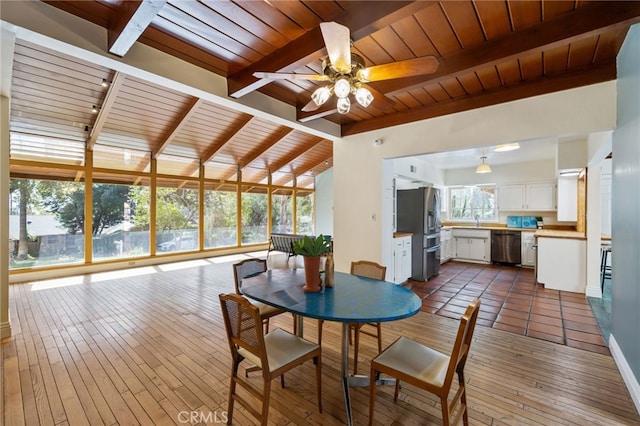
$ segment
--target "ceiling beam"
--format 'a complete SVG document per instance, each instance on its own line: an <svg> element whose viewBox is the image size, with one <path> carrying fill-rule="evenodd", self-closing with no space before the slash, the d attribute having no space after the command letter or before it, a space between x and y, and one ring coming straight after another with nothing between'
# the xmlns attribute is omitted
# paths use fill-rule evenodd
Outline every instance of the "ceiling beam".
<svg viewBox="0 0 640 426"><path fill-rule="evenodd" d="M117 97L121 87L125 79L125 75L119 72L116 72L112 81L108 89L103 102L101 106L97 106L99 108L95 122L94 122L86 142L86 148L91 151L93 148L101 131L105 124L111 109Z"/></svg>
<svg viewBox="0 0 640 426"><path fill-rule="evenodd" d="M271 82L271 79L259 79L253 76L253 72L292 72L326 55L326 51L323 38L319 26L310 30L246 68L228 78L228 92L231 97L239 98ZM358 6L333 19L351 30L351 38L355 41L367 36L383 27L423 9L425 5L433 2L411 1L377 1L374 7L369 7L365 14Z"/></svg>
<svg viewBox="0 0 640 426"><path fill-rule="evenodd" d="M288 156L283 158L278 162L268 166L271 173L279 171L287 165L293 163L295 160L304 155L311 149L326 139L318 137L310 142L301 146L296 150L292 152ZM290 171L293 172L293 170Z"/></svg>
<svg viewBox="0 0 640 426"><path fill-rule="evenodd" d="M159 145L152 152L153 158L160 154L161 154L188 122L191 117L195 114L198 109L205 101L200 98L192 98L191 102L186 107L179 118L175 120L173 124L167 133L162 139Z"/></svg>
<svg viewBox="0 0 640 426"><path fill-rule="evenodd" d="M279 131L274 135L265 143L256 147L251 155L247 158L243 159L239 162L238 167L241 169L243 169L259 158L270 148L279 142L283 140L296 130L289 128L285 128Z"/></svg>
<svg viewBox="0 0 640 426"><path fill-rule="evenodd" d="M379 129L470 110L531 97L614 80L617 76L615 60L594 65L588 68L527 81L516 86L506 86L496 90L477 95L471 95L466 98L445 101L422 107L404 111L394 114L342 126L342 137Z"/></svg>
<svg viewBox="0 0 640 426"><path fill-rule="evenodd" d="M640 2L602 2L579 8L572 12L563 14L558 17L487 42L473 49L465 49L447 57L440 58L440 64L436 72L428 75L370 83L368 83L379 91L390 96L430 84L452 79L477 70L513 60L528 54L540 53L547 50L598 34L604 30L623 29L634 23L640 22Z"/></svg>
<svg viewBox="0 0 640 426"><path fill-rule="evenodd" d="M324 159L319 162L306 167L307 168L302 168L294 172L296 176L300 176L307 172L308 172L316 168L325 164L331 158L330 154L328 157Z"/></svg>
<svg viewBox="0 0 640 426"><path fill-rule="evenodd" d="M250 115L245 115L224 135L217 140L212 142L210 147L200 160L200 164L205 165L208 161L212 160L215 156L226 144L231 142L244 129L256 118ZM193 174L199 166L199 165L195 168L191 169L187 169L187 175Z"/></svg>
<svg viewBox="0 0 640 426"><path fill-rule="evenodd" d="M166 0L137 0L133 1L126 1L117 9L115 18L108 27L108 49L109 53L122 57L125 55L146 29L151 23L165 4Z"/></svg>

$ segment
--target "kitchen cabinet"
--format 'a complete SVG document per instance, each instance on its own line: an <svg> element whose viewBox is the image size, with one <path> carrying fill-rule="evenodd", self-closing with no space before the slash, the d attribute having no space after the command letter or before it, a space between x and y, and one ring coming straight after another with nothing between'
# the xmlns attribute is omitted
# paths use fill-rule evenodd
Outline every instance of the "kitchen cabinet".
<svg viewBox="0 0 640 426"><path fill-rule="evenodd" d="M549 211L556 210L556 184L553 182L544 182L541 183L505 185L501 185L498 190L499 194L499 209L506 211Z"/></svg>
<svg viewBox="0 0 640 426"><path fill-rule="evenodd" d="M456 260L462 260L474 262L490 263L491 246L490 231L478 229L458 229L454 228L452 234L455 245L455 256Z"/></svg>
<svg viewBox="0 0 640 426"><path fill-rule="evenodd" d="M395 237L394 240L394 259L393 278L393 282L398 284L406 281L411 276L412 236L408 235L409 236Z"/></svg>
<svg viewBox="0 0 640 426"><path fill-rule="evenodd" d="M535 239L534 235L535 231L521 231L521 265L524 267L535 267L536 257Z"/></svg>
<svg viewBox="0 0 640 426"><path fill-rule="evenodd" d="M586 285L586 240L582 239L537 237L537 281L545 285L545 289L550 289L575 292L584 294Z"/></svg>
<svg viewBox="0 0 640 426"><path fill-rule="evenodd" d="M454 253L453 247L454 243L452 236L452 229L441 229L441 233L440 237L441 243L441 247L440 260L441 264L444 263L452 258Z"/></svg>
<svg viewBox="0 0 640 426"><path fill-rule="evenodd" d="M558 179L557 194L557 221L577 221L578 217L578 175L572 176L564 176L560 175Z"/></svg>

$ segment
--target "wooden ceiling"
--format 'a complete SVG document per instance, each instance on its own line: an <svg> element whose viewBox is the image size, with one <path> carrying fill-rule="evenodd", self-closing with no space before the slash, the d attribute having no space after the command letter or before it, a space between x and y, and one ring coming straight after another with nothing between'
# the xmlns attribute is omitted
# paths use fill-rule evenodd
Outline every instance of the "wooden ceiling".
<svg viewBox="0 0 640 426"><path fill-rule="evenodd" d="M227 78L228 95L236 99L256 90L296 107L298 121L323 119L339 124L343 136L615 79L617 54L629 26L640 21L640 1L580 1L332 1L258 0L238 1L120 1L55 1L45 3L108 29L108 51L123 57L134 43L140 42ZM128 148L160 156L190 158L177 173L193 175L200 163L213 165L211 178L233 179L238 169L260 175L265 169L283 174L282 182L295 175L307 177L331 167L332 142L145 81L19 41L16 47L12 92L12 132L40 133L86 143L91 147ZM338 114L330 103L313 112L300 112L321 82L256 79L253 72L321 73L321 61L327 54L318 24L332 20L349 27L353 41L352 50L362 56L368 66L433 55L440 63L434 74L369 83L380 94L369 108L352 107L350 114ZM97 114L92 114L86 105L101 106ZM138 161L137 168L148 167L148 162ZM95 82L111 82L105 89Z"/></svg>

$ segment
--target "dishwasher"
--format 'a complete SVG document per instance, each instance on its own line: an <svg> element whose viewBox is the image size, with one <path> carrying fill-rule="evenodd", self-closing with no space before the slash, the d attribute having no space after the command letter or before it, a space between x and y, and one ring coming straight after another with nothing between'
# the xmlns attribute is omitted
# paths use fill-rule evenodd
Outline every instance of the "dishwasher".
<svg viewBox="0 0 640 426"><path fill-rule="evenodd" d="M492 263L521 264L521 231L505 230L491 230L491 259Z"/></svg>

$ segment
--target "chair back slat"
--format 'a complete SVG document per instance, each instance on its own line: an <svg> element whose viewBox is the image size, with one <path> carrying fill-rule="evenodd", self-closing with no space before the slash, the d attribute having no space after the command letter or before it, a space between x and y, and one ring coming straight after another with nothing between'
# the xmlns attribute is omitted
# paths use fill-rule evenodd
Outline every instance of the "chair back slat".
<svg viewBox="0 0 640 426"><path fill-rule="evenodd" d="M238 294L242 294L241 287L242 289L242 280L247 277L259 273L267 271L267 263L265 259L251 258L252 259L247 259L233 265L235 283L236 293Z"/></svg>
<svg viewBox="0 0 640 426"><path fill-rule="evenodd" d="M351 274L380 280L384 280L386 276L386 267L370 261L361 260L359 261L355 261L351 263Z"/></svg>
<svg viewBox="0 0 640 426"><path fill-rule="evenodd" d="M262 329L262 323L258 308L253 305L241 295L233 294L222 295L222 293L219 297L224 318L228 339L230 343L231 351L235 354L237 347L241 347L261 358L265 361L264 352L264 337Z"/></svg>

